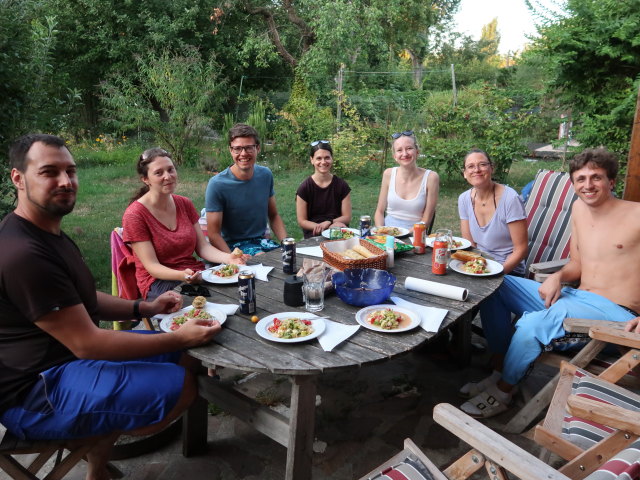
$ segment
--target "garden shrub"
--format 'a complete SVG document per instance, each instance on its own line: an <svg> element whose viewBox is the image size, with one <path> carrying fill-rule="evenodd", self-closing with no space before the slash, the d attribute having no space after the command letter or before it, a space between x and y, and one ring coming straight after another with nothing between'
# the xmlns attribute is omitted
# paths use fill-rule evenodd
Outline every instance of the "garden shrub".
<svg viewBox="0 0 640 480"><path fill-rule="evenodd" d="M498 181L504 181L509 171L512 161L524 157L528 151L522 141L522 136L526 127L535 117L534 113L520 111L513 109L511 100L499 94L495 87L484 84L480 84L461 90L458 95L456 105L454 106L451 92L436 92L426 99L423 111L425 128L417 133L423 153L427 154L432 167L442 174L452 177L459 175L464 155L470 148L479 148L485 150L490 155L495 166L495 176Z"/></svg>

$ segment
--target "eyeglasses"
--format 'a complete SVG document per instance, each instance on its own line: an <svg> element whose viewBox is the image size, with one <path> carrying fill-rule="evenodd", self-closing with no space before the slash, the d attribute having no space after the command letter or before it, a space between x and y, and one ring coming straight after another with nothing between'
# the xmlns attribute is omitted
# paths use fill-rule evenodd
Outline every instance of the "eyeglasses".
<svg viewBox="0 0 640 480"><path fill-rule="evenodd" d="M405 131L401 132L393 133L391 136L393 140L400 138L402 136L413 136L414 134L414 132L410 130L409 131Z"/></svg>
<svg viewBox="0 0 640 480"><path fill-rule="evenodd" d="M257 145L253 144L254 145L238 146L230 146L230 150L235 154L239 154L244 151L250 154L255 152L257 148Z"/></svg>
<svg viewBox="0 0 640 480"><path fill-rule="evenodd" d="M311 142L310 146L314 147L320 144L329 145L330 143L329 141L325 140L319 140Z"/></svg>
<svg viewBox="0 0 640 480"><path fill-rule="evenodd" d="M480 162L482 163L474 164L468 164L463 168L467 171L473 171L477 169L480 170L485 170L489 168L492 164L488 162Z"/></svg>

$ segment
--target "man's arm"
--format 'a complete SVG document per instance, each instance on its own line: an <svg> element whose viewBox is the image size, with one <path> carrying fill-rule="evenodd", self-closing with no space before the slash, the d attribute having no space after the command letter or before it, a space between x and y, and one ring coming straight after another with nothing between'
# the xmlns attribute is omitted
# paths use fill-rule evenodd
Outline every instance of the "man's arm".
<svg viewBox="0 0 640 480"><path fill-rule="evenodd" d="M280 242L287 237L286 229L284 223L277 210L275 196L270 196L268 203L268 215L270 227L272 231L276 236Z"/></svg>
<svg viewBox="0 0 640 480"><path fill-rule="evenodd" d="M221 234L221 229L223 217L223 212L206 212L207 224L207 234L211 245L224 252L229 252L231 251Z"/></svg>
<svg viewBox="0 0 640 480"><path fill-rule="evenodd" d="M572 209L571 223L572 233L570 241L570 258L568 263L564 265L562 269L549 276L538 289L540 297L545 303L545 307L548 308L557 301L560 296L563 283L570 283L580 280L581 276L581 263L578 245L578 229L576 225L575 203Z"/></svg>
<svg viewBox="0 0 640 480"><path fill-rule="evenodd" d="M79 304L49 313L38 319L35 324L62 343L77 357L81 359L110 360L124 360L149 356L188 348L208 343L221 328L217 321L212 326L203 321L188 321L177 331L170 334L146 335L138 335L129 332L101 329L93 323L83 304ZM120 299L103 294L98 294L99 311L106 313L106 317L117 316L121 318L132 318L133 302ZM148 315L153 313L155 302L141 302L141 314Z"/></svg>

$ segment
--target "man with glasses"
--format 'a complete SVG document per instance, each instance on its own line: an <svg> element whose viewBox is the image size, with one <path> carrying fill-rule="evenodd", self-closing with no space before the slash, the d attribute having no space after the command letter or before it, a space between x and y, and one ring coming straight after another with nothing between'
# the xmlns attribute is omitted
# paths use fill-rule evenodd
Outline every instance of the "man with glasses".
<svg viewBox="0 0 640 480"><path fill-rule="evenodd" d="M268 221L272 231L280 242L287 237L284 223L277 210L273 185L273 174L267 167L256 165L256 159L260 151L260 141L258 133L253 127L245 124L236 124L229 131L228 135L230 151L234 164L209 180L205 196L205 207L207 214L207 232L211 244L222 251L228 252L239 247L245 254L254 255L275 249L280 245L265 236Z"/></svg>

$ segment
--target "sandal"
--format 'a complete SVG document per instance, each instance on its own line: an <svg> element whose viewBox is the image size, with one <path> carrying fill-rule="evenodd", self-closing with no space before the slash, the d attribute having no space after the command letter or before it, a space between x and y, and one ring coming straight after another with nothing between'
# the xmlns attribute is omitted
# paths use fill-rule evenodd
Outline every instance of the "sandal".
<svg viewBox="0 0 640 480"><path fill-rule="evenodd" d="M484 419L493 417L508 410L511 398L511 394L506 394L508 398L506 402L500 402L490 391L483 391L468 401L461 405L460 409L471 417Z"/></svg>

